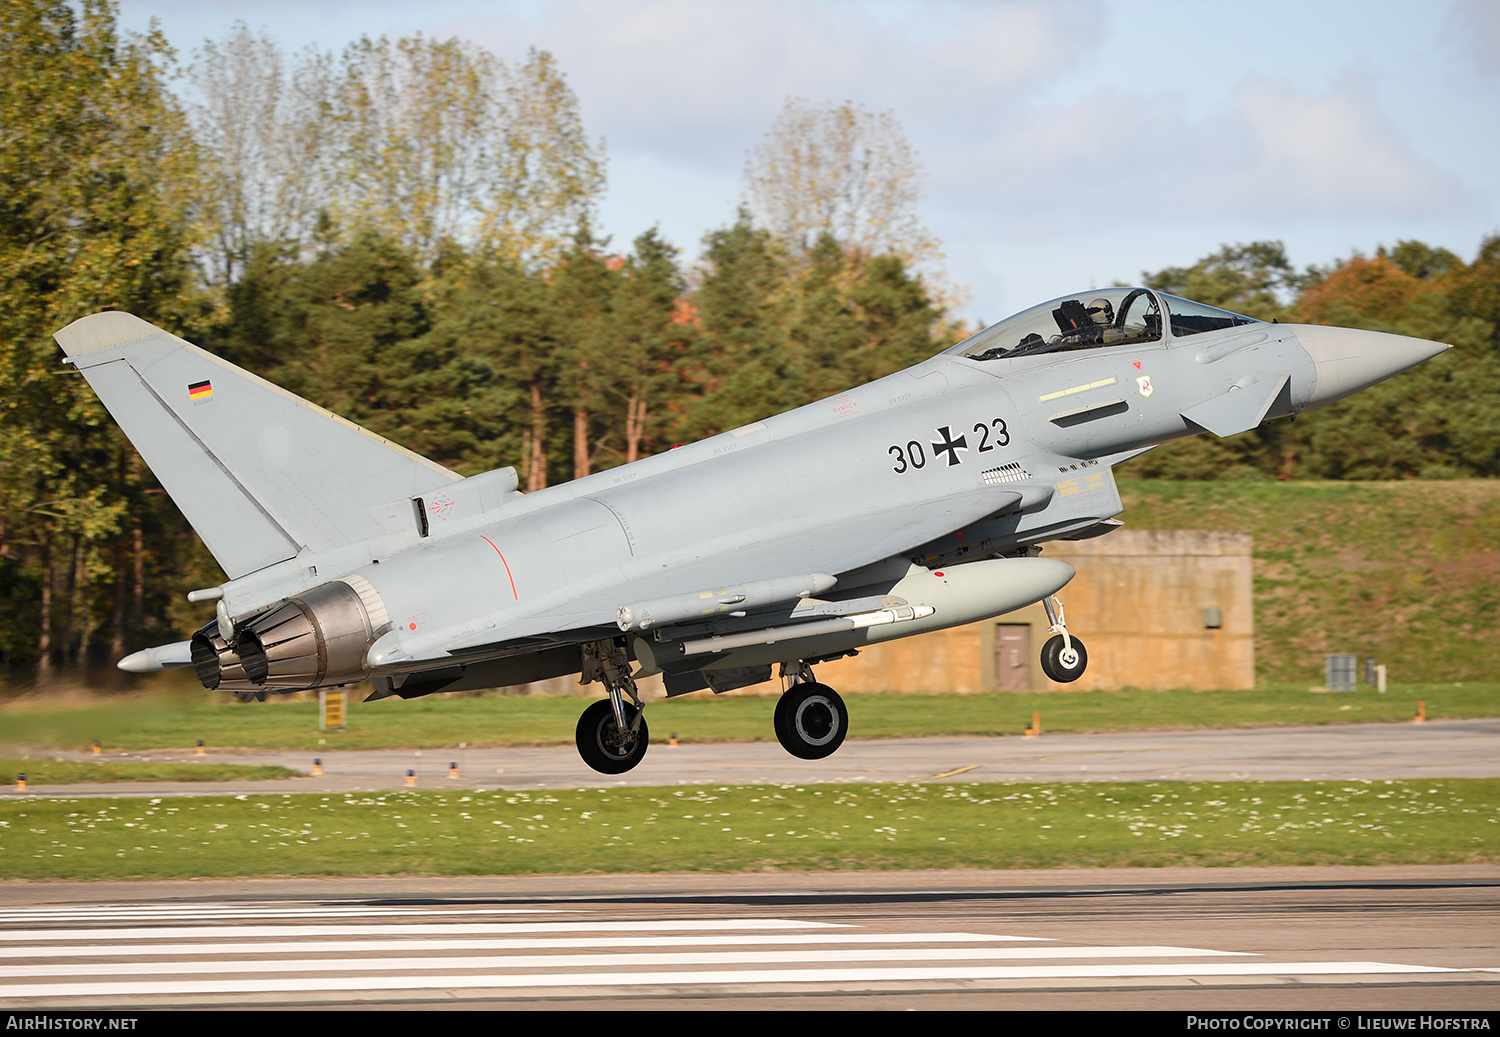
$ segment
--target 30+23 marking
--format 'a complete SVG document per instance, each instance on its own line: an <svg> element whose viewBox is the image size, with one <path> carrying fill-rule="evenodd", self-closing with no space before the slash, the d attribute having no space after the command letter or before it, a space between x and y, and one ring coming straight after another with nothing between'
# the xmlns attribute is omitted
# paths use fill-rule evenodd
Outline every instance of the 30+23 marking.
<svg viewBox="0 0 1500 1037"><path fill-rule="evenodd" d="M969 448L966 433L954 438L950 426L943 426L934 431L942 440L930 442L934 459L946 455L948 466L954 466L962 463L963 458L959 456L960 451L967 452ZM982 453L1009 446L1010 438L1006 424L1003 418L994 418L988 425L983 422L975 423L972 430L979 438L976 453ZM904 474L912 469L923 469L928 461L921 441L911 440L904 445L891 445L887 452L897 460L892 470L897 474Z"/></svg>

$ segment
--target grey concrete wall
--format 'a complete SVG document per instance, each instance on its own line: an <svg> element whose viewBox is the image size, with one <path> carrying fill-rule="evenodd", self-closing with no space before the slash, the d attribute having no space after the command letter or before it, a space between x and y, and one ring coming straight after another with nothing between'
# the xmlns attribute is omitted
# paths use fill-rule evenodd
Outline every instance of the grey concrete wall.
<svg viewBox="0 0 1500 1037"><path fill-rule="evenodd" d="M1043 554L1071 563L1079 572L1060 594L1070 632L1082 638L1090 656L1086 674L1072 685L1054 685L1041 671L1039 656L1049 625L1040 603L991 620L871 646L857 657L819 665L818 679L845 693L969 694L996 691L996 626L1014 622L1031 626L1029 687L1031 691L1135 688L1246 689L1254 687L1251 537L1247 534L1206 531L1136 531L1121 529L1100 538L1077 542L1059 541L1047 544ZM508 689L514 695L604 694L599 685L581 688L575 675ZM665 697L659 676L641 681L644 699ZM1204 609L1219 608L1223 623L1217 630L1204 627ZM731 694L778 694L779 680Z"/></svg>
<svg viewBox="0 0 1500 1037"><path fill-rule="evenodd" d="M1254 687L1251 537L1247 534L1206 531L1136 531L1123 529L1090 541L1049 543L1043 553L1074 565L1079 574L1060 594L1070 632L1082 638L1090 655L1087 673L1072 685L1055 685L1042 674L1038 657L1049 626L1040 603L989 621L874 646L855 658L822 665L817 676L837 689L855 692L970 693L996 690L995 633L998 624L1019 623L1031 626L1031 690L1144 688L1245 689ZM1204 609L1219 608L1222 624L1217 630L1204 627Z"/></svg>

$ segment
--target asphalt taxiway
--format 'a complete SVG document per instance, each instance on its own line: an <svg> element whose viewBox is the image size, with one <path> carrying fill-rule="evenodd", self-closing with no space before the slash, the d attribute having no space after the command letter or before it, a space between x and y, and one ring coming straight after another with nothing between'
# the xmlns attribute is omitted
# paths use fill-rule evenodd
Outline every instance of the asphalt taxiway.
<svg viewBox="0 0 1500 1037"><path fill-rule="evenodd" d="M624 775L604 776L587 769L573 747L295 752L209 750L203 758L190 749L124 754L127 759L190 763L194 761L283 765L303 775L286 781L167 782L40 786L0 794L84 796L356 791L405 787L409 770L419 788L569 788L629 785L963 781L1351 780L1500 777L1500 719L1434 721L1424 724L1372 724L1063 735L850 740L832 757L819 761L797 760L772 742L653 745L642 764ZM321 760L322 775L311 775L315 758ZM87 761L87 753L57 754Z"/></svg>

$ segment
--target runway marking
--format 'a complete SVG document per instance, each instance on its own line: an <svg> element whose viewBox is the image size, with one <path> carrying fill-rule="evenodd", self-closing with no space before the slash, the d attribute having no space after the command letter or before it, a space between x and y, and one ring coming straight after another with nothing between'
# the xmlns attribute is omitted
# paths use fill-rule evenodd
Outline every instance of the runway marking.
<svg viewBox="0 0 1500 1037"><path fill-rule="evenodd" d="M471 975L336 977L326 979L272 978L121 982L30 983L0 986L1 1000L49 997L126 996L160 994L210 995L331 991L413 991L437 989L472 989L735 985L777 983L814 983L1029 979L1097 979L1179 977L1329 976L1447 974L1469 970L1375 962L1217 963L1207 962L1190 964L919 967L836 969L697 970L656 972L552 973L499 976Z"/></svg>
<svg viewBox="0 0 1500 1037"><path fill-rule="evenodd" d="M264 973L379 971L569 968L588 969L657 966L814 963L839 962L1170 958L1197 957L1258 956L1246 953L1163 946L1092 947L960 948L915 949L905 948L653 953L498 955L458 957L439 956L360 958L320 958L147 962L89 965L86 971L95 976L192 975L255 970ZM4 978L76 977L81 969L76 965L7 965ZM0 997L8 989L0 980Z"/></svg>
<svg viewBox="0 0 1500 1037"><path fill-rule="evenodd" d="M93 998L165 999L172 1004L208 1004L248 996L399 1001L443 996L512 997L523 991L567 990L601 996L623 988L783 988L813 985L865 991L875 984L1009 982L1013 985L1134 981L1315 981L1319 976L1338 983L1410 982L1412 976L1497 973L1500 969L1477 970L1371 961L1279 962L1259 953L1172 945L1078 945L1024 935L948 931L887 933L862 925L782 918L688 918L606 921L597 916L570 920L434 923L422 919L447 913L441 908L245 904L199 905L208 917L205 925L47 927L48 908L10 912L38 924L0 933L0 1007ZM313 922L329 910L379 919L367 925ZM150 905L125 905L93 913L132 923ZM214 918L261 911L265 924L221 925ZM196 907L178 903L163 911L176 920ZM296 914L311 919L303 924L281 924ZM388 921L394 912L407 915L405 923ZM464 908L475 913L521 910Z"/></svg>
<svg viewBox="0 0 1500 1037"><path fill-rule="evenodd" d="M919 779L922 780L935 780L950 777L977 769L978 765L968 765L949 771L934 775L927 779Z"/></svg>
<svg viewBox="0 0 1500 1037"><path fill-rule="evenodd" d="M382 917L541 914L577 913L576 909L552 908L419 908L349 907L310 908L250 907L207 905L185 905L156 907L144 906L61 909L57 908L20 908L0 911L0 923L16 922L31 923L42 921L109 921L129 919L196 918L227 919L231 918Z"/></svg>
<svg viewBox="0 0 1500 1037"><path fill-rule="evenodd" d="M94 945L86 947L26 946L0 948L0 958L69 958L159 955L207 955L368 952L426 950L504 950L705 946L808 945L832 946L870 944L901 944L971 942L1051 942L1050 938L1024 936L960 933L923 933L875 934L823 933L812 935L789 934L773 935L740 934L729 936L694 936L502 939L297 941L293 942L148 945Z"/></svg>
<svg viewBox="0 0 1500 1037"><path fill-rule="evenodd" d="M139 940L187 939L206 937L227 938L258 936L277 937L305 936L512 934L526 933L603 931L607 932L684 931L853 928L840 923L770 919L720 919L637 922L575 922L494 924L464 923L442 924L268 926L217 926L108 929L11 930L0 932L0 940L13 942L52 940L128 939Z"/></svg>

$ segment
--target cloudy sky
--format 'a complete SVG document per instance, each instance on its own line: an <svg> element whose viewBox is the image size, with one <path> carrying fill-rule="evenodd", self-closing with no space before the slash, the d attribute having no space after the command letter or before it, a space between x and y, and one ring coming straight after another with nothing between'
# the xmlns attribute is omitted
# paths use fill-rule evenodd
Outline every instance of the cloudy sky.
<svg viewBox="0 0 1500 1037"><path fill-rule="evenodd" d="M463 37L514 61L534 45L554 52L578 95L588 132L607 141L610 187L602 208L603 229L622 245L654 224L692 258L704 233L733 219L744 161L789 96L894 111L928 173L921 217L945 245L949 280L970 288L966 316L989 320L1083 286L1139 279L1141 271L1190 263L1226 242L1280 238L1298 265L1329 261L1415 237L1471 258L1483 238L1500 230L1500 0L1260 0L1256 4L1168 0L992 0L988 2L815 2L811 0L575 0L344 2L313 0L121 0L124 25L143 30L154 17L184 57L204 38L220 38L237 19L295 49L310 45L334 51L361 35Z"/></svg>

